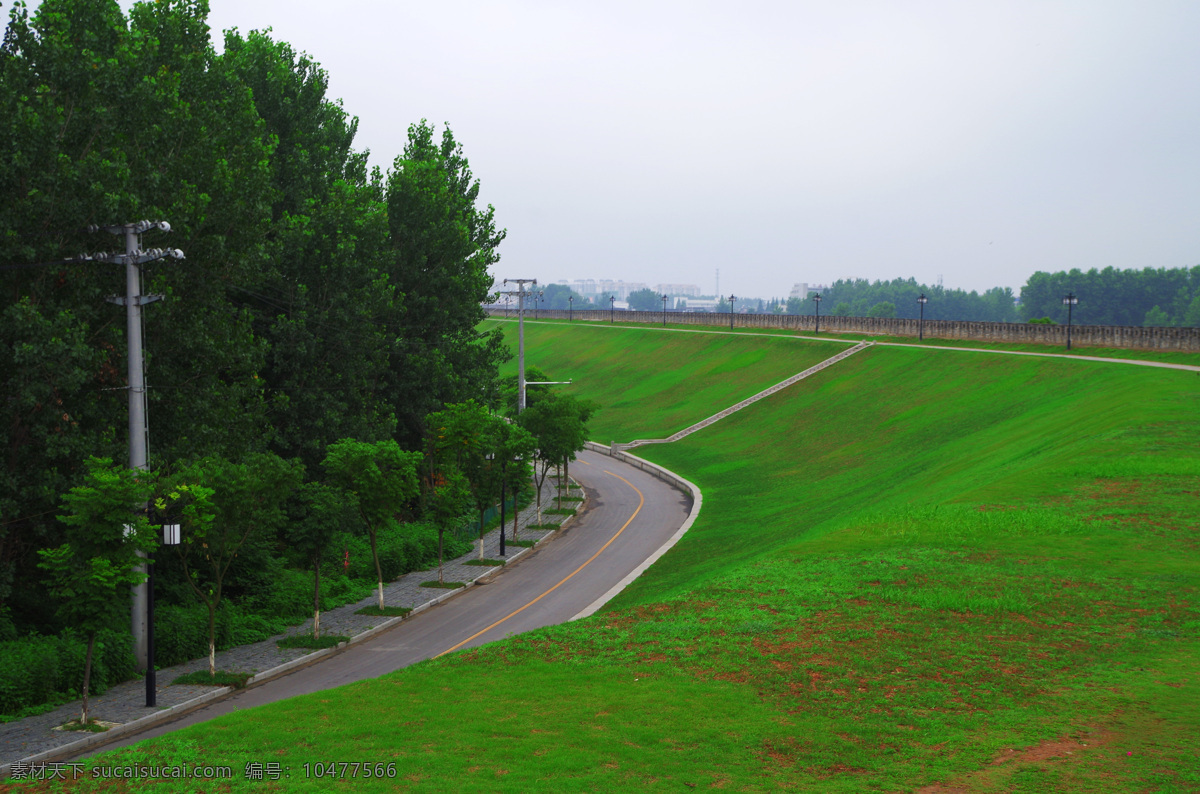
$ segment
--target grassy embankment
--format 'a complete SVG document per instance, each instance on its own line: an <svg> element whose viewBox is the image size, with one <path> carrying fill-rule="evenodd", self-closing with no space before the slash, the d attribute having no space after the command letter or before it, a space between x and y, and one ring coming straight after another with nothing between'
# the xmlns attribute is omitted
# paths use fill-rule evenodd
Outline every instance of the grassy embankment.
<svg viewBox="0 0 1200 794"><path fill-rule="evenodd" d="M876 347L680 442L643 451L702 486L705 510L684 540L599 616L433 661L393 675L207 723L124 753L122 761L234 763L273 761L291 768L284 789L371 788L359 783L304 780L302 764L320 759L395 762L401 784L416 790L593 790L690 788L864 790L1095 791L1200 789L1195 737L1200 718L1196 547L1200 485L1200 378L1196 374L1106 364ZM617 393L628 361L655 372L704 358L716 339L686 333L693 347L664 352L662 335L620 331L622 359L595 354L597 329L555 339L570 351L579 394ZM769 359L797 341L758 338ZM551 338L529 327L530 343L549 350ZM647 418L666 411L659 405L625 409ZM537 364L557 375L559 366L539 357ZM625 437L672 431L639 428Z"/></svg>
<svg viewBox="0 0 1200 794"><path fill-rule="evenodd" d="M735 329L731 331L726 323L709 326L667 323L668 330L714 335L731 334L753 336L769 336L814 338L852 342L867 340L882 344L913 345L959 349L977 349L1057 355L1072 355L1105 358L1128 359L1200 366L1200 352L1168 350L1131 350L1123 348L1079 346L1078 339L1070 352L1061 345L980 341L968 339L940 339L928 336L921 342L914 336L892 336L883 334L831 333L823 326L819 334L814 337L811 327L803 329L762 328L738 326L735 319ZM642 324L595 322L586 323L577 320L573 323L564 320L550 319L533 321L539 325L561 324L575 327L659 329L664 327L653 323ZM516 323L511 319L503 322Z"/></svg>

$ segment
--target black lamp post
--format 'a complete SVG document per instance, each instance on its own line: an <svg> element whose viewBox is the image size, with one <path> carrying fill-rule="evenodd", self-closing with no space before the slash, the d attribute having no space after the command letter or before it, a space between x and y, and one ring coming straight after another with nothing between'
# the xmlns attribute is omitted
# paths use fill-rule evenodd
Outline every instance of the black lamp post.
<svg viewBox="0 0 1200 794"><path fill-rule="evenodd" d="M928 298L922 293L917 299L920 307L919 336L919 340L923 340L923 312L925 304L928 302Z"/></svg>
<svg viewBox="0 0 1200 794"><path fill-rule="evenodd" d="M734 326L734 304L736 297L731 294L729 298L729 301L731 305L730 312L730 329L733 330Z"/></svg>
<svg viewBox="0 0 1200 794"><path fill-rule="evenodd" d="M507 295L505 298L505 317L508 318L509 314L509 303L510 299Z"/></svg>
<svg viewBox="0 0 1200 794"><path fill-rule="evenodd" d="M814 294L812 299L815 306L815 323L814 334L819 334L819 305L822 298L820 294L819 294Z"/></svg>
<svg viewBox="0 0 1200 794"><path fill-rule="evenodd" d="M1071 349L1071 336L1072 314L1073 306L1078 303L1078 298L1071 292L1062 298L1062 303L1068 307L1068 321L1066 347L1067 351Z"/></svg>
<svg viewBox="0 0 1200 794"><path fill-rule="evenodd" d="M668 300L668 296L664 294L660 297L663 303L663 326L666 327L666 305Z"/></svg>
<svg viewBox="0 0 1200 794"><path fill-rule="evenodd" d="M147 664L145 678L146 707L156 707L155 633L154 628L154 611L155 607L154 590L155 553L151 551L148 556L147 563L147 586L148 595L147 602ZM180 541L180 524L168 524L163 526L163 545L178 545Z"/></svg>
<svg viewBox="0 0 1200 794"><path fill-rule="evenodd" d="M569 306L569 322L573 321L573 295L568 296Z"/></svg>
<svg viewBox="0 0 1200 794"><path fill-rule="evenodd" d="M610 324L613 324L615 317L615 296L610 295Z"/></svg>
<svg viewBox="0 0 1200 794"><path fill-rule="evenodd" d="M544 301L543 293L544 292L540 291L533 297L534 301L535 315L535 320L537 320L539 316L538 311L539 305L538 307L539 302Z"/></svg>

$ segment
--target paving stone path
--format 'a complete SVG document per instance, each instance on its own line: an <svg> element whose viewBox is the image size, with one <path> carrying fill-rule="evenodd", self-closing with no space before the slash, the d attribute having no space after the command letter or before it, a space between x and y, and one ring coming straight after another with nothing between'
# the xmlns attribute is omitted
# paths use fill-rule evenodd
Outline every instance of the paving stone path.
<svg viewBox="0 0 1200 794"><path fill-rule="evenodd" d="M112 686L105 694L88 699L92 718L119 726L221 691L223 687L171 684L180 675L208 668L207 656L157 671L157 708L145 707L145 680L139 679ZM74 701L44 714L0 724L0 779L7 775L12 764L87 738L88 734L54 729L79 715L82 701ZM312 618L268 640L217 652L216 665L220 671L253 673L269 679L272 670L313 653L309 648L280 649L275 642L282 637L311 631ZM437 567L430 570L410 573L384 586L385 605L419 609L463 591L421 587L422 582L437 579ZM357 609L377 604L377 590L373 590L370 598L321 613L321 635L357 636L399 619L356 615ZM495 571L494 567L466 564L479 556L477 540L468 554L444 563L444 582L472 582ZM520 540L542 541L556 530L528 528L537 523L535 502L519 513L517 535ZM551 505L555 485L549 476L542 489L543 525L563 523L564 516L544 514ZM496 528L484 537L484 557L499 559L500 530ZM510 562L533 550L507 544L506 559ZM573 482L570 496L581 497L584 493ZM507 522L506 536L511 539L512 521Z"/></svg>

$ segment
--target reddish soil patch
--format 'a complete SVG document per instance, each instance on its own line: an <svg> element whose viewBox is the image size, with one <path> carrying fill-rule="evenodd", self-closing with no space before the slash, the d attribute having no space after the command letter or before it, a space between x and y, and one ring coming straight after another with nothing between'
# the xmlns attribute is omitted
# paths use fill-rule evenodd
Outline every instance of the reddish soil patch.
<svg viewBox="0 0 1200 794"><path fill-rule="evenodd" d="M918 794L955 794L980 790L981 786L986 789L993 768L1015 761L1021 764L1038 763L1056 759L1068 759L1110 743L1117 737L1113 732L1097 729L1080 738L1064 736L1043 742L1035 746L1022 749L1010 748L997 755L986 768L959 776L951 781L929 785L916 790Z"/></svg>

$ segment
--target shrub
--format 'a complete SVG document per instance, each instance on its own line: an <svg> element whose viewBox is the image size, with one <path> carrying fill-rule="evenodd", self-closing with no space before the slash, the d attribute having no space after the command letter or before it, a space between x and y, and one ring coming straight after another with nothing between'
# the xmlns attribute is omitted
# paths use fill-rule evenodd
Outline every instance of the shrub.
<svg viewBox="0 0 1200 794"><path fill-rule="evenodd" d="M87 641L70 631L58 636L32 636L0 643L0 713L13 714L29 707L77 696L82 683ZM98 632L89 689L92 694L102 694L111 686L134 677L137 671L132 651L132 638L127 634L110 630Z"/></svg>

